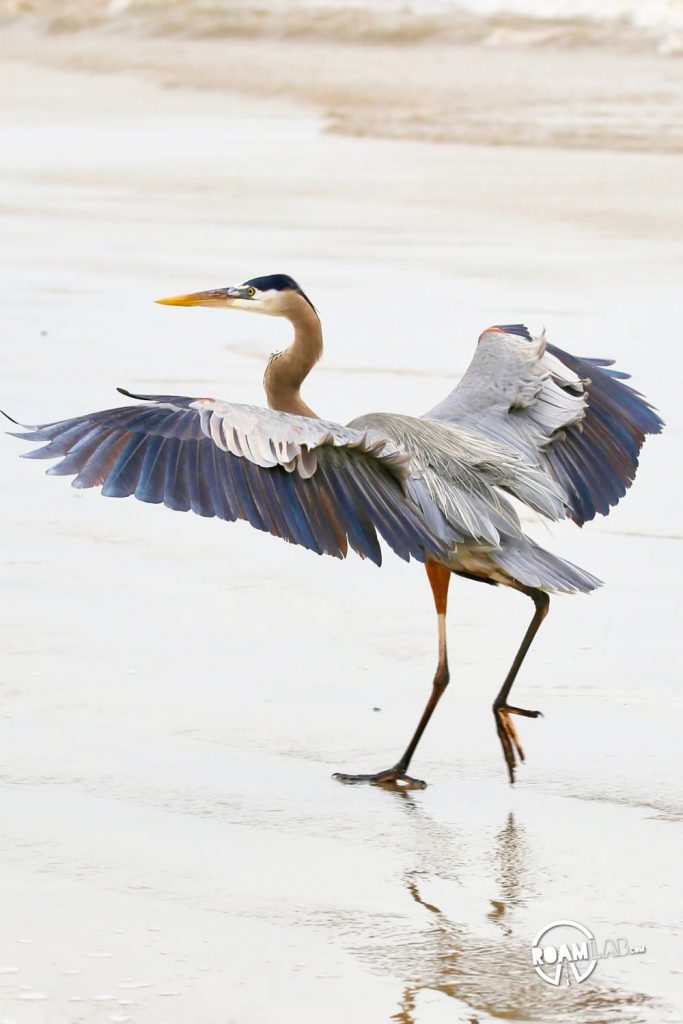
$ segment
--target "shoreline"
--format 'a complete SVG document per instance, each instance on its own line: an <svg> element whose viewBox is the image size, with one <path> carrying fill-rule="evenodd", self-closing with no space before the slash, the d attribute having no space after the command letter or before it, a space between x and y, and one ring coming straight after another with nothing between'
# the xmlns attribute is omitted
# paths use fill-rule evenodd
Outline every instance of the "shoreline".
<svg viewBox="0 0 683 1024"><path fill-rule="evenodd" d="M400 45L271 38L184 39L173 36L142 37L113 31L43 34L18 25L2 32L0 52L7 59L30 60L40 65L102 73L133 72L168 89L188 88L300 103L321 115L328 132L352 136L503 146L679 154L683 151L683 79L677 59L645 54L627 54L598 49L525 49L511 46L496 50L476 44L450 44L436 40L408 49Z"/></svg>

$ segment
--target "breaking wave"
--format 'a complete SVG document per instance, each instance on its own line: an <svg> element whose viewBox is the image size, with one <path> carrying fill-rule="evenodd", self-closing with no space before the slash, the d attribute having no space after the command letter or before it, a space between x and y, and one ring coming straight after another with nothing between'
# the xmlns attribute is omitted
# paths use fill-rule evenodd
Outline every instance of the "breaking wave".
<svg viewBox="0 0 683 1024"><path fill-rule="evenodd" d="M0 0L0 16L4 22L21 21L51 32L72 32L96 28L157 35L170 34L194 38L224 36L243 37L274 36L408 44L438 39L498 46L603 46L651 50L666 54L683 54L683 0L457 0L422 0L410 3L395 0L199 0L60 0Z"/></svg>

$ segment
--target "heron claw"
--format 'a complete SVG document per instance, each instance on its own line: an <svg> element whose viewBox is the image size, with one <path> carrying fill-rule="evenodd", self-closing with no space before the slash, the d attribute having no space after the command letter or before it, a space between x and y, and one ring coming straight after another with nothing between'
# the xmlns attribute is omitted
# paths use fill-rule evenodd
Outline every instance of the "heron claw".
<svg viewBox="0 0 683 1024"><path fill-rule="evenodd" d="M496 726L509 776L510 783L515 784L515 772L518 766L525 762L525 755L515 727L512 722L510 716L515 715L532 718L544 717L541 712L524 709L504 704L494 704L493 709Z"/></svg>
<svg viewBox="0 0 683 1024"><path fill-rule="evenodd" d="M398 767L370 774L349 774L337 772L333 774L332 778L344 784L352 785L361 784L369 784L396 791L424 789L428 786L426 782L409 776Z"/></svg>

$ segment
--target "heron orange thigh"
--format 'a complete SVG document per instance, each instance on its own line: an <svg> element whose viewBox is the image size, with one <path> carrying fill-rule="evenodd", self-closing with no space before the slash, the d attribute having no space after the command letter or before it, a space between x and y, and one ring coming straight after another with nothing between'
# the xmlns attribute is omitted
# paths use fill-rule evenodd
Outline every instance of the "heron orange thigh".
<svg viewBox="0 0 683 1024"><path fill-rule="evenodd" d="M448 591L451 575L451 571L447 568L436 561L428 560L425 565L426 570L432 590L435 606L437 613L445 615L447 607L447 601Z"/></svg>

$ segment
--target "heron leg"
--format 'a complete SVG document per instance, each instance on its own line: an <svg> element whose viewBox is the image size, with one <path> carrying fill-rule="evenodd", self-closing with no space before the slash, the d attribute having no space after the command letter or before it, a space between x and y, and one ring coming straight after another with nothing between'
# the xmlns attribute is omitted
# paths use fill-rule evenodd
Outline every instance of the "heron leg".
<svg viewBox="0 0 683 1024"><path fill-rule="evenodd" d="M426 568L434 599L437 614L439 646L438 662L430 696L413 736L405 751L393 768L371 774L353 774L335 773L332 777L341 782L349 784L367 783L394 789L422 789L427 787L425 782L407 775L407 771L418 744L435 709L449 681L446 636L446 617L448 589L451 575L450 570L434 561L427 561Z"/></svg>
<svg viewBox="0 0 683 1024"><path fill-rule="evenodd" d="M511 716L516 715L532 718L542 717L542 713L512 706L507 703L511 688L534 638L549 609L549 595L543 591L515 583L514 588L528 595L534 602L535 612L509 671L493 705L493 710L496 726L509 776L510 782L514 784L516 767L525 760L524 752Z"/></svg>

